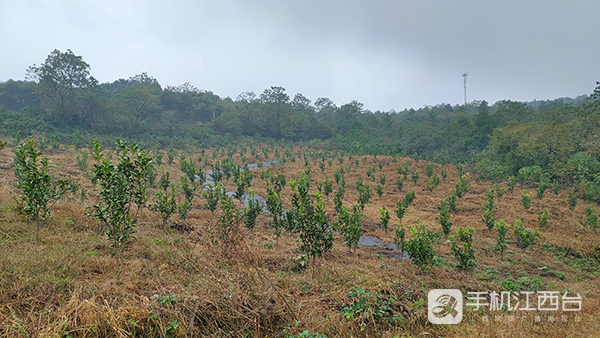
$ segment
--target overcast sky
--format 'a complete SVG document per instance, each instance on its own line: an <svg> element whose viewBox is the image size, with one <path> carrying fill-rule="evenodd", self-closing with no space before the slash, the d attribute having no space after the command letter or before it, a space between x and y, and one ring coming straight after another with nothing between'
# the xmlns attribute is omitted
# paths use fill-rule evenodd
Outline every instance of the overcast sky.
<svg viewBox="0 0 600 338"><path fill-rule="evenodd" d="M362 101L369 110L399 110L443 103L463 104L463 72L468 72L467 99L493 102L503 99L521 100L550 99L591 93L600 77L600 1L596 0L497 0L399 0L379 1L275 0L269 1L229 0L200 0L140 1L118 0L87 1L77 0L0 0L0 81L23 79L28 65L43 63L50 51L70 49L91 65L92 75L102 82L108 82L146 72L165 86L189 82L198 88L235 99L242 91L254 91L257 95L270 86L283 86L291 97L299 92L313 101L319 97L328 97L338 105L354 100Z"/></svg>

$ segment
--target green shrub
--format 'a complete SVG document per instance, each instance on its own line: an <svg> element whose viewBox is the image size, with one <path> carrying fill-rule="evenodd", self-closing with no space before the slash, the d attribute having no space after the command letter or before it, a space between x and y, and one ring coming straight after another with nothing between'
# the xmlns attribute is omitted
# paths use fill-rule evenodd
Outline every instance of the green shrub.
<svg viewBox="0 0 600 338"><path fill-rule="evenodd" d="M407 241L405 239L405 230L402 224L396 230L395 242L402 251L406 251L415 265L427 273L430 269L437 252L434 247L434 242L436 235L434 232L426 230L423 222L418 226L411 227L412 238Z"/></svg>
<svg viewBox="0 0 600 338"><path fill-rule="evenodd" d="M495 214L491 211L488 209L487 208L484 212L484 214L482 220L484 224L485 224L489 232L490 231L493 229L493 228L495 224Z"/></svg>
<svg viewBox="0 0 600 338"><path fill-rule="evenodd" d="M117 146L120 152L119 162L116 166L111 160L104 158L104 154L99 142L94 139L93 143L94 151L93 156L97 162L94 166L93 173L99 184L99 203L88 208L88 214L97 218L107 229L107 235L116 251L118 261L121 263L124 246L129 239L133 238L137 217L147 202L149 182L148 175L152 163L150 154L140 148L135 144L128 144L117 139Z"/></svg>
<svg viewBox="0 0 600 338"><path fill-rule="evenodd" d="M390 218L390 214L386 207L384 206L382 206L379 210L380 216L381 226L383 230L387 230Z"/></svg>
<svg viewBox="0 0 600 338"><path fill-rule="evenodd" d="M547 189L549 185L548 180L544 178L542 178L538 184L538 186L536 190L538 199L543 199L545 192Z"/></svg>
<svg viewBox="0 0 600 338"><path fill-rule="evenodd" d="M508 191L512 193L516 185L517 181L516 177L514 176L509 176L508 179L507 185Z"/></svg>
<svg viewBox="0 0 600 338"><path fill-rule="evenodd" d="M292 190L292 208L286 211L285 215L289 230L293 233L298 233L301 241L298 249L313 259L313 264L315 258L330 250L333 246L334 242L333 230L327 220L327 216L325 210L325 205L322 200L320 192L317 192L314 199L310 196L308 191L309 185L309 179L303 172L299 179L291 181L290 186Z"/></svg>
<svg viewBox="0 0 600 338"><path fill-rule="evenodd" d="M220 183L217 183L214 188L211 182L206 189L202 192L202 196L207 200L206 208L214 214L218 206L219 201L225 193L224 189Z"/></svg>
<svg viewBox="0 0 600 338"><path fill-rule="evenodd" d="M547 225L548 217L548 211L545 207L543 210L539 210L538 213L538 224L541 229Z"/></svg>
<svg viewBox="0 0 600 338"><path fill-rule="evenodd" d="M467 269L476 267L476 261L474 253L475 251L472 245L472 239L474 231L474 227L459 227L457 233L458 231L458 239L460 242L460 244L457 242L455 236L450 236L449 239L451 243L451 249L455 257L458 261L458 266L464 269Z"/></svg>
<svg viewBox="0 0 600 338"><path fill-rule="evenodd" d="M428 182L425 188L431 192L439 185L440 181L440 180L439 176L435 175L436 176L431 177Z"/></svg>
<svg viewBox="0 0 600 338"><path fill-rule="evenodd" d="M458 210L456 203L457 197L456 191L455 189L451 189L451 191L450 196L446 197L445 199L449 206L450 210L450 211L455 213L459 211Z"/></svg>
<svg viewBox="0 0 600 338"><path fill-rule="evenodd" d="M420 171L416 170L412 172L411 179L415 185L418 181L419 177L419 172Z"/></svg>
<svg viewBox="0 0 600 338"><path fill-rule="evenodd" d="M401 192L403 188L404 182L404 177L400 177L396 182L396 187L398 192Z"/></svg>
<svg viewBox="0 0 600 338"><path fill-rule="evenodd" d="M268 210L272 220L270 224L271 228L273 228L278 239L281 234L281 228L285 227L284 214L284 210L282 204L281 196L279 192L269 187L268 186L267 191L266 206Z"/></svg>
<svg viewBox="0 0 600 338"><path fill-rule="evenodd" d="M467 172L467 174L461 176L459 182L456 182L455 187L456 193L458 198L461 198L468 192L470 180Z"/></svg>
<svg viewBox="0 0 600 338"><path fill-rule="evenodd" d="M554 180L553 184L552 185L552 190L555 195L558 195L560 191L561 186L558 180Z"/></svg>
<svg viewBox="0 0 600 338"><path fill-rule="evenodd" d="M397 203L397 207L395 210L395 212L399 220L403 220L402 219L409 205L411 204L415 197L415 192L413 191L408 191L405 195L404 199L402 201L398 201Z"/></svg>
<svg viewBox="0 0 600 338"><path fill-rule="evenodd" d="M426 166L426 173L429 179L433 174L433 170L434 170L436 166L432 163L428 163Z"/></svg>
<svg viewBox="0 0 600 338"><path fill-rule="evenodd" d="M359 188L359 194L358 198L359 198L358 202L361 209L362 210L364 210L365 205L368 203L371 197L371 193L370 186L368 185L361 185Z"/></svg>
<svg viewBox="0 0 600 338"><path fill-rule="evenodd" d="M446 181L447 175L447 170L445 165L442 165L441 170L441 176L444 182Z"/></svg>
<svg viewBox="0 0 600 338"><path fill-rule="evenodd" d="M356 248L362 235L361 224L361 220L362 214L359 206L355 204L352 208L352 214L348 209L342 205L341 210L337 215L338 221L334 224L334 228L342 234L344 243L348 248L349 251Z"/></svg>
<svg viewBox="0 0 600 338"><path fill-rule="evenodd" d="M517 177L521 185L530 184L532 184L536 182L540 182L540 180L542 176L542 171L541 167L537 166L530 166L528 167L524 167L520 169L519 169Z"/></svg>
<svg viewBox="0 0 600 338"><path fill-rule="evenodd" d="M587 206L585 209L585 213L587 217L587 222L590 227L594 232L595 233L597 232L598 224L598 216L596 208L592 206Z"/></svg>
<svg viewBox="0 0 600 338"><path fill-rule="evenodd" d="M361 289L355 289L348 293L348 296L353 298L353 302L350 304L343 307L341 311L346 319L358 321L358 324L361 328L362 331L368 323L373 321L377 322L384 321L390 322L394 316L394 312L393 304L397 299L393 297L385 298L380 293L372 292Z"/></svg>
<svg viewBox="0 0 600 338"><path fill-rule="evenodd" d="M538 236L539 236L539 232L536 228L535 232L528 228L524 228L522 224L521 220L515 220L514 229L514 234L516 238L517 246L524 250L531 245L535 243Z"/></svg>
<svg viewBox="0 0 600 338"><path fill-rule="evenodd" d="M451 227L453 223L450 220L450 212L449 207L446 201L442 200L440 203L439 217L438 220L442 227L444 235L448 236L450 232Z"/></svg>
<svg viewBox="0 0 600 338"><path fill-rule="evenodd" d="M380 200L381 200L382 196L384 191L383 192L383 188L379 183L376 187L376 192Z"/></svg>
<svg viewBox="0 0 600 338"><path fill-rule="evenodd" d="M166 191L158 190L156 193L156 199L153 203L149 205L149 209L153 211L158 213L162 218L162 229L167 229L168 221L172 214L176 212L177 208L177 203L174 195L174 191L172 191L170 198Z"/></svg>
<svg viewBox="0 0 600 338"><path fill-rule="evenodd" d="M568 204L570 209L573 210L574 210L578 202L577 194L576 193L574 188L570 188L568 194Z"/></svg>
<svg viewBox="0 0 600 338"><path fill-rule="evenodd" d="M31 219L36 226L36 239L39 239L39 231L42 223L51 213L51 208L63 195L69 191L74 191L77 186L70 180L61 180L50 174L49 161L46 157L40 158L41 154L33 140L30 138L18 145L15 154L13 165L16 181L16 187L23 193L18 198L19 205L18 207L21 212Z"/></svg>
<svg viewBox="0 0 600 338"><path fill-rule="evenodd" d="M500 199L505 193L505 186L501 184L494 184L493 189L496 193L497 198Z"/></svg>
<svg viewBox="0 0 600 338"><path fill-rule="evenodd" d="M532 194L524 190L521 195L521 203L523 207L527 210L529 210L531 206Z"/></svg>
<svg viewBox="0 0 600 338"><path fill-rule="evenodd" d="M506 235L508 231L509 228L507 224L502 220L499 221L501 222L497 222L496 221L495 226L498 231L498 237L496 243L496 250L500 251L502 257L504 251L507 247L506 242Z"/></svg>
<svg viewBox="0 0 600 338"><path fill-rule="evenodd" d="M254 229L256 224L256 220L259 214L263 209L262 205L259 201L255 199L255 194L250 190L247 200L248 202L248 206L245 210L243 215L244 219L245 226L250 230Z"/></svg>

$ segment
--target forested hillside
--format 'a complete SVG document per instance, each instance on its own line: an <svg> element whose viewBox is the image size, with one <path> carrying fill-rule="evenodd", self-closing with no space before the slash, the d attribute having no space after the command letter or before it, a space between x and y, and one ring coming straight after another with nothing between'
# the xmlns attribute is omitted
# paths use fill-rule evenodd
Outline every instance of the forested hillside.
<svg viewBox="0 0 600 338"><path fill-rule="evenodd" d="M70 50L63 52L55 49L40 66L34 65L28 69L25 82L9 80L0 84L0 126L2 134L19 140L28 135L42 134L48 142L76 143L80 146L103 135L112 140L117 137L138 142L147 148L156 149L172 147L181 148L186 145L225 146L245 137L278 141L324 141L323 147L359 154L406 155L442 163L473 163L482 178L495 179L518 175L520 169L528 167L538 176L543 172L551 180L573 181L573 169L578 168L578 177L593 181L593 177L582 172L596 172L597 158L600 154L600 142L597 130L600 126L600 86L589 96L530 102L500 101L490 106L487 101L474 101L468 104L452 106L448 104L385 112L368 110L359 101L337 104L323 97L312 100L299 93L292 98L283 87L272 86L261 93L244 92L234 99L220 97L210 91L201 90L188 83L175 87L160 85L158 80L145 73L107 83L99 83L91 74L91 66Z"/></svg>

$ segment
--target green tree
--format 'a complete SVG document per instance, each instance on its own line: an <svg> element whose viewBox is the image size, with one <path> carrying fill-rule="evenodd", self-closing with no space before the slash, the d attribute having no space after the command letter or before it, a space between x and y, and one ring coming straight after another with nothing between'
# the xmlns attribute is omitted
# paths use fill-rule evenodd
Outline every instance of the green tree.
<svg viewBox="0 0 600 338"><path fill-rule="evenodd" d="M97 218L107 229L107 235L116 253L118 261L122 263L122 255L124 246L133 236L138 215L147 203L149 182L148 174L152 165L152 156L135 144L129 144L117 139L117 146L120 151L119 163L115 164L112 160L104 157L104 153L98 141L94 140L92 144L94 148L93 156L97 162L94 166L93 173L98 183L100 189L98 194L99 200L98 204L88 207L88 214Z"/></svg>
<svg viewBox="0 0 600 338"><path fill-rule="evenodd" d="M19 144L16 150L13 165L16 181L16 187L21 190L22 194L18 198L20 210L32 220L36 226L36 240L39 240L39 233L41 225L41 221L45 220L51 213L51 207L68 191L72 191L75 187L70 180L61 180L50 174L49 161L46 157L41 158L41 152L38 151L35 142L30 138L24 142Z"/></svg>
<svg viewBox="0 0 600 338"><path fill-rule="evenodd" d="M381 224L383 230L387 230L390 218L390 214L386 207L384 206L382 206L379 210L380 214L380 218Z"/></svg>
<svg viewBox="0 0 600 338"><path fill-rule="evenodd" d="M362 235L361 224L361 216L363 215L359 206L354 204L352 208L352 213L344 206L341 207L341 211L337 215L338 219L334 226L338 231L342 234L345 245L347 246L349 251L356 248L358 245L359 240Z"/></svg>
<svg viewBox="0 0 600 338"><path fill-rule="evenodd" d="M162 218L162 229L167 229L168 221L172 214L177 211L177 204L173 189L170 197L165 188L165 192L159 189L156 193L156 199L151 205L150 203L149 209L160 214Z"/></svg>
<svg viewBox="0 0 600 338"><path fill-rule="evenodd" d="M37 83L36 91L41 100L43 110L51 121L61 126L83 122L91 123L90 116L84 116L83 113L87 110L83 107L85 97L93 87L97 86L97 80L90 75L90 65L85 62L81 56L77 56L69 49L63 53L57 49L51 52L43 63L38 67L34 64L28 68L26 78Z"/></svg>
<svg viewBox="0 0 600 338"><path fill-rule="evenodd" d="M303 172L299 179L290 181L290 186L292 190L292 208L286 211L286 219L288 223L288 229L294 233L298 233L301 241L299 249L312 259L314 265L314 259L321 256L332 248L334 243L333 229L328 222L326 217L325 206L321 198L320 192L317 192L314 201L308 193L309 183L309 178Z"/></svg>
<svg viewBox="0 0 600 338"><path fill-rule="evenodd" d="M458 261L458 266L464 269L468 269L476 267L476 260L474 254L475 250L472 245L474 231L474 227L459 227L457 231L458 233L458 241L457 241L455 236L450 236L449 239L451 243L451 249L455 257ZM460 240L460 245L458 242Z"/></svg>

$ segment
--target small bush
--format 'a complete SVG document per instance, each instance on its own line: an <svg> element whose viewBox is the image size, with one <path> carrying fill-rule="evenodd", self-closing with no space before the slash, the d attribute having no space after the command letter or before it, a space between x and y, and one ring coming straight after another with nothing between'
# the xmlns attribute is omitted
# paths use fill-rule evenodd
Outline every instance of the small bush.
<svg viewBox="0 0 600 338"><path fill-rule="evenodd" d="M514 229L514 234L516 238L517 246L524 250L536 242L537 237L539 236L539 232L536 228L535 232L528 228L524 228L522 224L521 220L515 220Z"/></svg>
<svg viewBox="0 0 600 338"><path fill-rule="evenodd" d="M538 213L538 224L541 229L547 225L548 217L548 211L545 207L543 210L539 210Z"/></svg>
<svg viewBox="0 0 600 338"><path fill-rule="evenodd" d="M440 203L439 217L438 220L442 227L444 235L448 236L450 232L451 227L453 223L450 220L450 212L449 207L446 201L442 200Z"/></svg>
<svg viewBox="0 0 600 338"><path fill-rule="evenodd" d="M437 235L433 232L425 229L425 225L423 222L418 226L411 227L412 238L407 241L405 239L405 230L402 224L396 230L395 241L402 251L406 251L415 265L427 273L430 269L437 252L434 247L434 241Z"/></svg>
<svg viewBox="0 0 600 338"><path fill-rule="evenodd" d="M431 177L428 182L425 188L431 192L439 185L440 181L440 180L439 176L435 175L436 176Z"/></svg>
<svg viewBox="0 0 600 338"><path fill-rule="evenodd" d="M516 185L517 181L517 180L515 176L509 176L508 178L507 187L508 191L512 193Z"/></svg>
<svg viewBox="0 0 600 338"><path fill-rule="evenodd" d="M458 266L464 269L467 269L476 267L476 261L474 253L475 251L472 245L472 239L474 231L474 227L458 227L458 239L460 242L460 244L457 242L455 236L450 236L451 249L455 257L458 261Z"/></svg>
<svg viewBox="0 0 600 338"><path fill-rule="evenodd" d="M505 191L505 186L501 184L494 184L493 189L496 193L497 198L499 199L504 195L506 190Z"/></svg>
<svg viewBox="0 0 600 338"><path fill-rule="evenodd" d="M362 235L361 224L361 219L362 215L359 206L355 204L352 208L352 213L344 206L341 207L341 211L337 215L338 219L334 226L343 236L344 243L348 248L349 251L356 248L360 239Z"/></svg>
<svg viewBox="0 0 600 338"><path fill-rule="evenodd" d="M482 220L484 224L485 224L489 232L490 231L493 229L493 228L495 224L495 214L491 211L488 209L487 208L484 212L484 214Z"/></svg>
<svg viewBox="0 0 600 338"><path fill-rule="evenodd" d="M574 210L578 202L577 194L576 193L574 188L570 188L568 194L568 204L570 209L573 210Z"/></svg>
<svg viewBox="0 0 600 338"><path fill-rule="evenodd" d="M390 218L390 214L386 207L384 206L382 206L379 210L380 216L381 226L383 230L387 230Z"/></svg>
<svg viewBox="0 0 600 338"><path fill-rule="evenodd" d="M502 257L504 251L507 247L506 242L506 235L507 233L509 228L507 224L502 220L499 220L501 221L495 223L495 226L498 231L498 237L496 243L496 250L500 251Z"/></svg>
<svg viewBox="0 0 600 338"><path fill-rule="evenodd" d="M598 216L596 208L592 206L587 206L585 209L585 213L587 217L587 220L588 224L592 230L596 233L597 233L598 223Z"/></svg>
<svg viewBox="0 0 600 338"><path fill-rule="evenodd" d="M451 191L450 196L446 197L445 199L449 206L450 210L450 211L455 213L459 211L458 210L456 203L457 197L456 191L455 189L451 189Z"/></svg>
<svg viewBox="0 0 600 338"><path fill-rule="evenodd" d="M18 145L15 154L13 165L16 181L16 187L23 193L18 198L20 211L31 219L36 224L36 239L39 239L39 232L41 225L41 221L45 220L51 213L51 208L66 192L76 190L76 185L70 180L61 180L50 174L48 157L40 158L41 154L33 140L30 138Z"/></svg>
<svg viewBox="0 0 600 338"><path fill-rule="evenodd" d="M531 206L532 194L527 192L528 191L523 191L521 195L521 203L523 207L527 210L529 210Z"/></svg>
<svg viewBox="0 0 600 338"><path fill-rule="evenodd" d="M175 196L173 190L171 196L159 189L156 193L156 199L151 205L150 203L149 209L153 211L158 213L162 218L162 229L167 229L168 221L172 214L176 212L177 208L177 204Z"/></svg>

